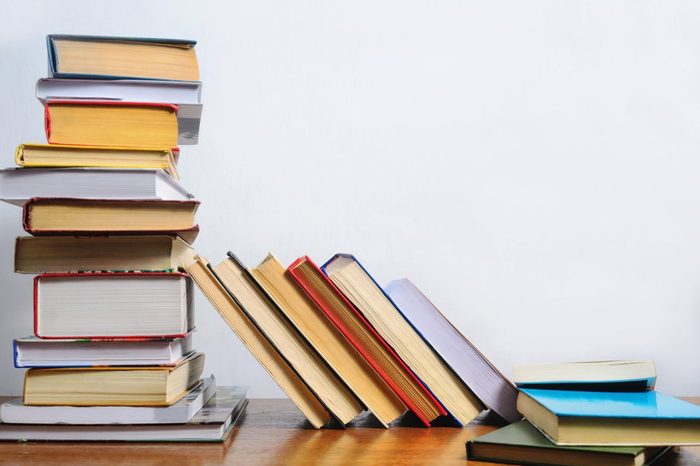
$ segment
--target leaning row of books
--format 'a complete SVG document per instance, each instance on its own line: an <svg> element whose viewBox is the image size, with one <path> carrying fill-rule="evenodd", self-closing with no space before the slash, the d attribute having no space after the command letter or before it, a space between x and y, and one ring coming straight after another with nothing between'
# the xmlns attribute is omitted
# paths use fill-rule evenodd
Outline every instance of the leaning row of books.
<svg viewBox="0 0 700 466"><path fill-rule="evenodd" d="M580 466L612 465L629 466L649 465L670 451L672 446L700 444L700 407L654 390L656 379L656 371L653 361L597 361L559 364L548 364L514 367L514 380L519 389L517 407L525 419L467 442L467 458L473 460L525 464Z"/></svg>
<svg viewBox="0 0 700 466"><path fill-rule="evenodd" d="M178 144L196 144L201 113L199 72L193 42L72 36L49 36L47 42L51 77L38 81L37 96L44 107L47 144L21 144L16 151L17 168L0 170L0 198L22 207L22 224L29 236L17 238L15 246L15 272L36 274L33 283L34 335L14 341L15 367L26 368L22 397L0 405L0 439L78 440L222 440L246 405L245 390L239 387L217 387L213 376L203 378L204 354L193 350L194 313L192 280L173 263L194 255L190 244L199 232L193 218L199 203L177 181Z"/></svg>

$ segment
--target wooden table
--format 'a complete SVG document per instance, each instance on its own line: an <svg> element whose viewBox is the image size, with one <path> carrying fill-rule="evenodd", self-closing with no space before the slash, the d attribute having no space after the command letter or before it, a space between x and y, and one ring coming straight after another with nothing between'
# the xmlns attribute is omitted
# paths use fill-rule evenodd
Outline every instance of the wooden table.
<svg viewBox="0 0 700 466"><path fill-rule="evenodd" d="M466 465L465 441L490 431L496 427L478 421L463 429L448 427L425 428L404 426L382 429L368 415L356 421L346 429L313 430L289 400L267 400L253 399L225 444L163 444L75 443L20 443L0 442L0 464L17 465L122 465L140 464L159 466L182 465L204 466L209 465L424 465ZM671 453L654 465L659 466L700 465L700 447L683 447ZM470 462L474 466L485 466L492 463Z"/></svg>

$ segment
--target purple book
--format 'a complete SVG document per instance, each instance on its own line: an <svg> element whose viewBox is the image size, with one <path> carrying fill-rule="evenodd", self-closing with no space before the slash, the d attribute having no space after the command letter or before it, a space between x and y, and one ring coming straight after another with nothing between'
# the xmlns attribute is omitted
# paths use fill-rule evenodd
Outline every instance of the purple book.
<svg viewBox="0 0 700 466"><path fill-rule="evenodd" d="M497 370L480 351L452 325L426 296L407 279L400 279L391 282L385 287L385 291L401 311L404 316L422 337L456 374L488 408L507 421L515 422L523 418L516 408L518 391L514 385Z"/></svg>

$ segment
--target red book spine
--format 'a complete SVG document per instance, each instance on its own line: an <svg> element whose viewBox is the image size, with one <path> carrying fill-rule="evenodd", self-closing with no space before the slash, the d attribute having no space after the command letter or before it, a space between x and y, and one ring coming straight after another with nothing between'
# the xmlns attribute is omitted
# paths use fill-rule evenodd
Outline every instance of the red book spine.
<svg viewBox="0 0 700 466"><path fill-rule="evenodd" d="M405 404L413 411L426 427L430 427L430 421L404 391L398 385L366 348L362 345L357 337L342 321L318 296L316 292L295 269L299 264L308 263L324 282L353 313L363 326L387 351L399 364L401 368L427 396L443 416L447 414L444 408L424 386L410 369L354 306L318 267L309 257L305 256L296 260L288 267L288 271L292 277L317 306L356 349Z"/></svg>
<svg viewBox="0 0 700 466"><path fill-rule="evenodd" d="M80 273L46 273L35 276L33 284L33 303L34 333L36 337L48 340L75 339L84 339L104 341L116 340L139 341L166 339L183 338L189 333L191 329L183 333L179 334L141 336L107 336L87 335L65 336L44 336L39 334L39 320L38 297L40 283L42 279L48 279L60 277L78 277L99 276L103 277L126 276L179 276L186 277L190 275L182 272L82 272Z"/></svg>

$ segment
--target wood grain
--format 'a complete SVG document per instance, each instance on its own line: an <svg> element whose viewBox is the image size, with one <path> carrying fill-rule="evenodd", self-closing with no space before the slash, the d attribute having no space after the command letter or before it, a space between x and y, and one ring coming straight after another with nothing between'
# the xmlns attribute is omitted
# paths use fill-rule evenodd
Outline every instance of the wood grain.
<svg viewBox="0 0 700 466"><path fill-rule="evenodd" d="M203 466L212 465L419 465L433 464L449 466L466 464L465 442L471 438L488 432L496 428L482 418L463 429L448 427L421 428L409 419L388 430L382 428L372 417L365 415L346 428L313 429L289 400L264 400L254 399L225 444L183 444L161 443L146 444L94 443L24 443L0 442L0 465L125 465L138 464L158 466L183 465ZM700 447L682 447L661 459L655 466L677 466L700 465ZM494 463L468 462L474 466L486 466ZM700 397L690 400L700 404Z"/></svg>

